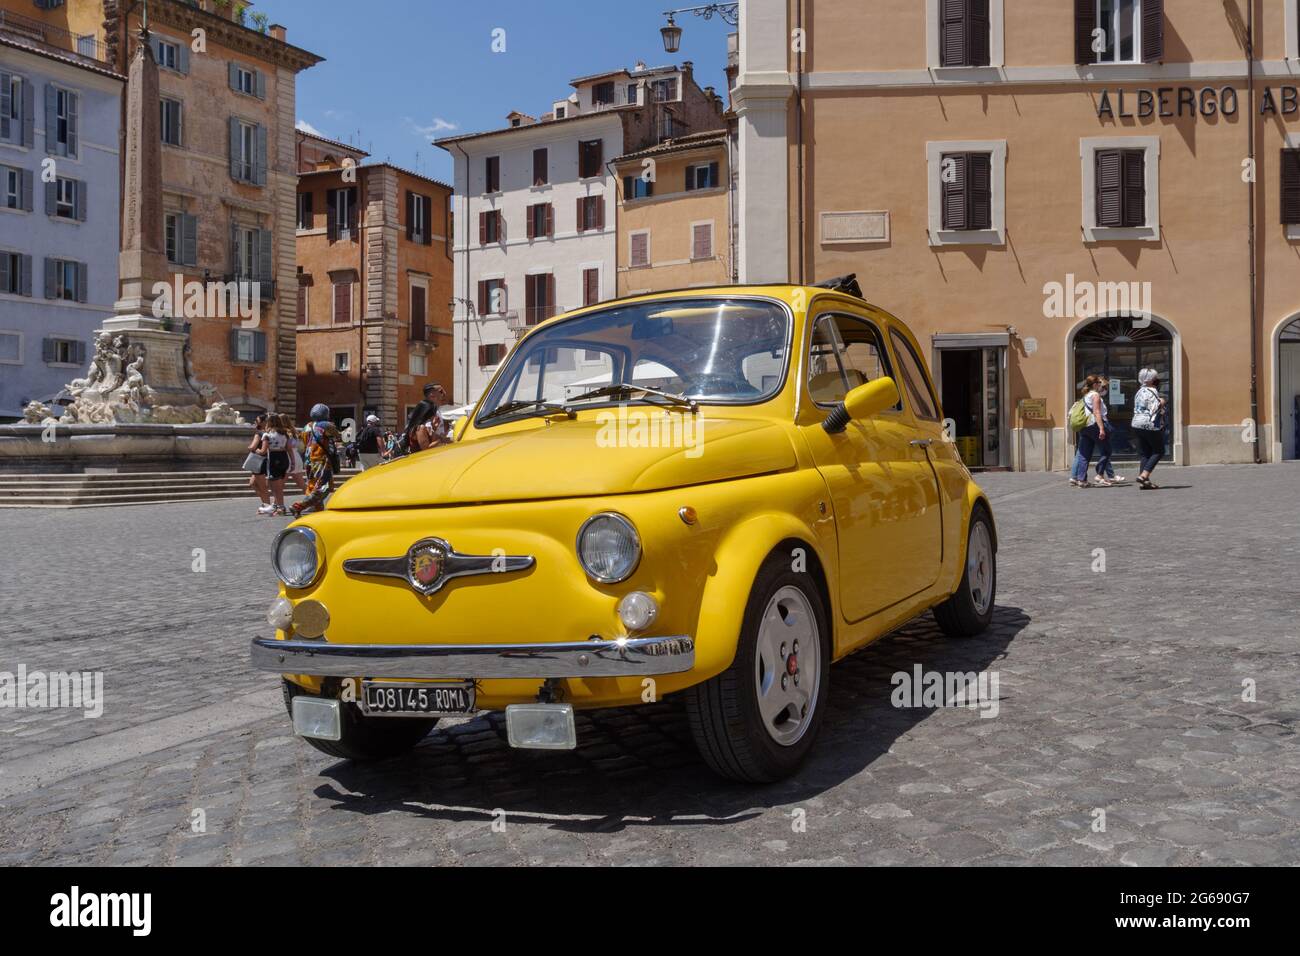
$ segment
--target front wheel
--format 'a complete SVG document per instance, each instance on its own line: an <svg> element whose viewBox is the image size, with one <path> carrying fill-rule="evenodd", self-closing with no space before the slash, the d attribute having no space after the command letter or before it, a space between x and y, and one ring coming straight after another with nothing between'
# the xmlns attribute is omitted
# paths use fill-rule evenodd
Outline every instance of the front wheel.
<svg viewBox="0 0 1300 956"><path fill-rule="evenodd" d="M982 505L976 507L971 517L966 554L965 568L958 590L948 599L934 609L934 616L945 636L957 638L974 636L986 630L992 620L996 587L996 554L993 544L992 522L987 511Z"/></svg>
<svg viewBox="0 0 1300 956"><path fill-rule="evenodd" d="M820 727L828 694L831 642L826 610L819 590L809 574L790 571L788 559L773 555L759 570L744 614L735 659L726 671L686 692L687 711L694 738L705 762L720 775L745 782L762 783L780 780L794 773L806 758Z"/></svg>
<svg viewBox="0 0 1300 956"><path fill-rule="evenodd" d="M341 740L333 741L307 737L302 738L315 749L333 757L358 761L372 761L400 755L412 749L424 739L437 723L437 718L374 717L366 716L355 703L343 702L340 706ZM292 720L292 702L294 697L308 692L289 681L283 679L282 687L285 706Z"/></svg>

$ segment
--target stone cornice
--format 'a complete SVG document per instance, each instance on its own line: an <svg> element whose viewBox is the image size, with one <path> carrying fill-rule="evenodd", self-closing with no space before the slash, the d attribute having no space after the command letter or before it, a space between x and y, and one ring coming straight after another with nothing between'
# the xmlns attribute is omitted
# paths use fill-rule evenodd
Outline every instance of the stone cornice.
<svg viewBox="0 0 1300 956"><path fill-rule="evenodd" d="M300 72L324 61L322 57L245 26L177 0L156 0L150 9L150 18L155 21L190 33L195 28L205 29L209 40L262 61Z"/></svg>

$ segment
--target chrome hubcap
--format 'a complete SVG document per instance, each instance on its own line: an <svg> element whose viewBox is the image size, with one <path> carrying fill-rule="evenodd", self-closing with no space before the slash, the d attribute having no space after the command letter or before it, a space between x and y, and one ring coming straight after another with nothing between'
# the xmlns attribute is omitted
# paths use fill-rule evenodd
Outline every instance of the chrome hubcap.
<svg viewBox="0 0 1300 956"><path fill-rule="evenodd" d="M976 611L981 615L986 614L993 599L993 554L988 527L982 522L976 522L972 528L968 547L967 566L968 589Z"/></svg>
<svg viewBox="0 0 1300 956"><path fill-rule="evenodd" d="M755 672L759 712L764 728L773 740L783 746L791 746L800 740L811 723L819 689L821 648L817 623L811 606L803 592L794 586L784 586L772 597L761 619L757 640Z"/></svg>

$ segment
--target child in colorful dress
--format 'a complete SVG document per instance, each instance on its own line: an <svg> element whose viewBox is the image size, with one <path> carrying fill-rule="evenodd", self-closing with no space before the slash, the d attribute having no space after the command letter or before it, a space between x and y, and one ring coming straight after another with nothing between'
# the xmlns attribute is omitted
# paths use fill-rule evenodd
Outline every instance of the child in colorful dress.
<svg viewBox="0 0 1300 956"><path fill-rule="evenodd" d="M333 487L333 462L337 460L338 446L341 436L337 428L331 420L329 406L318 404L311 409L311 423L304 433L304 447L307 459L308 478L307 487L307 498L293 505L292 510L295 517L314 511L323 510L325 501Z"/></svg>

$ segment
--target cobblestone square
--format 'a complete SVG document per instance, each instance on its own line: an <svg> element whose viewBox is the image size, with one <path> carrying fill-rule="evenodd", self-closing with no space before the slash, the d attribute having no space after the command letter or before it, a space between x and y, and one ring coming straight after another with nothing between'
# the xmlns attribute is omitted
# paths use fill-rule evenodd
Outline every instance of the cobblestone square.
<svg viewBox="0 0 1300 956"><path fill-rule="evenodd" d="M578 751L559 754L510 750L497 715L444 723L408 757L365 767L327 758L291 735L276 678L251 670L247 648L275 591L268 558L270 540L283 521L255 518L253 501L54 511L0 511L0 671L103 671L104 715L92 720L73 710L0 708L0 864L759 864L1112 865L1295 864L1300 862L1300 754L1294 728L1300 707L1299 466L1161 468L1162 490L1068 488L1064 476L1000 473L980 478L993 500L1000 537L998 607L993 630L968 642L946 641L928 615L832 668L829 721L804 772L784 784L754 789L720 781L698 762L681 710L673 703L580 716ZM890 675L919 666L928 671L997 672L997 716L966 708L895 708Z"/></svg>

